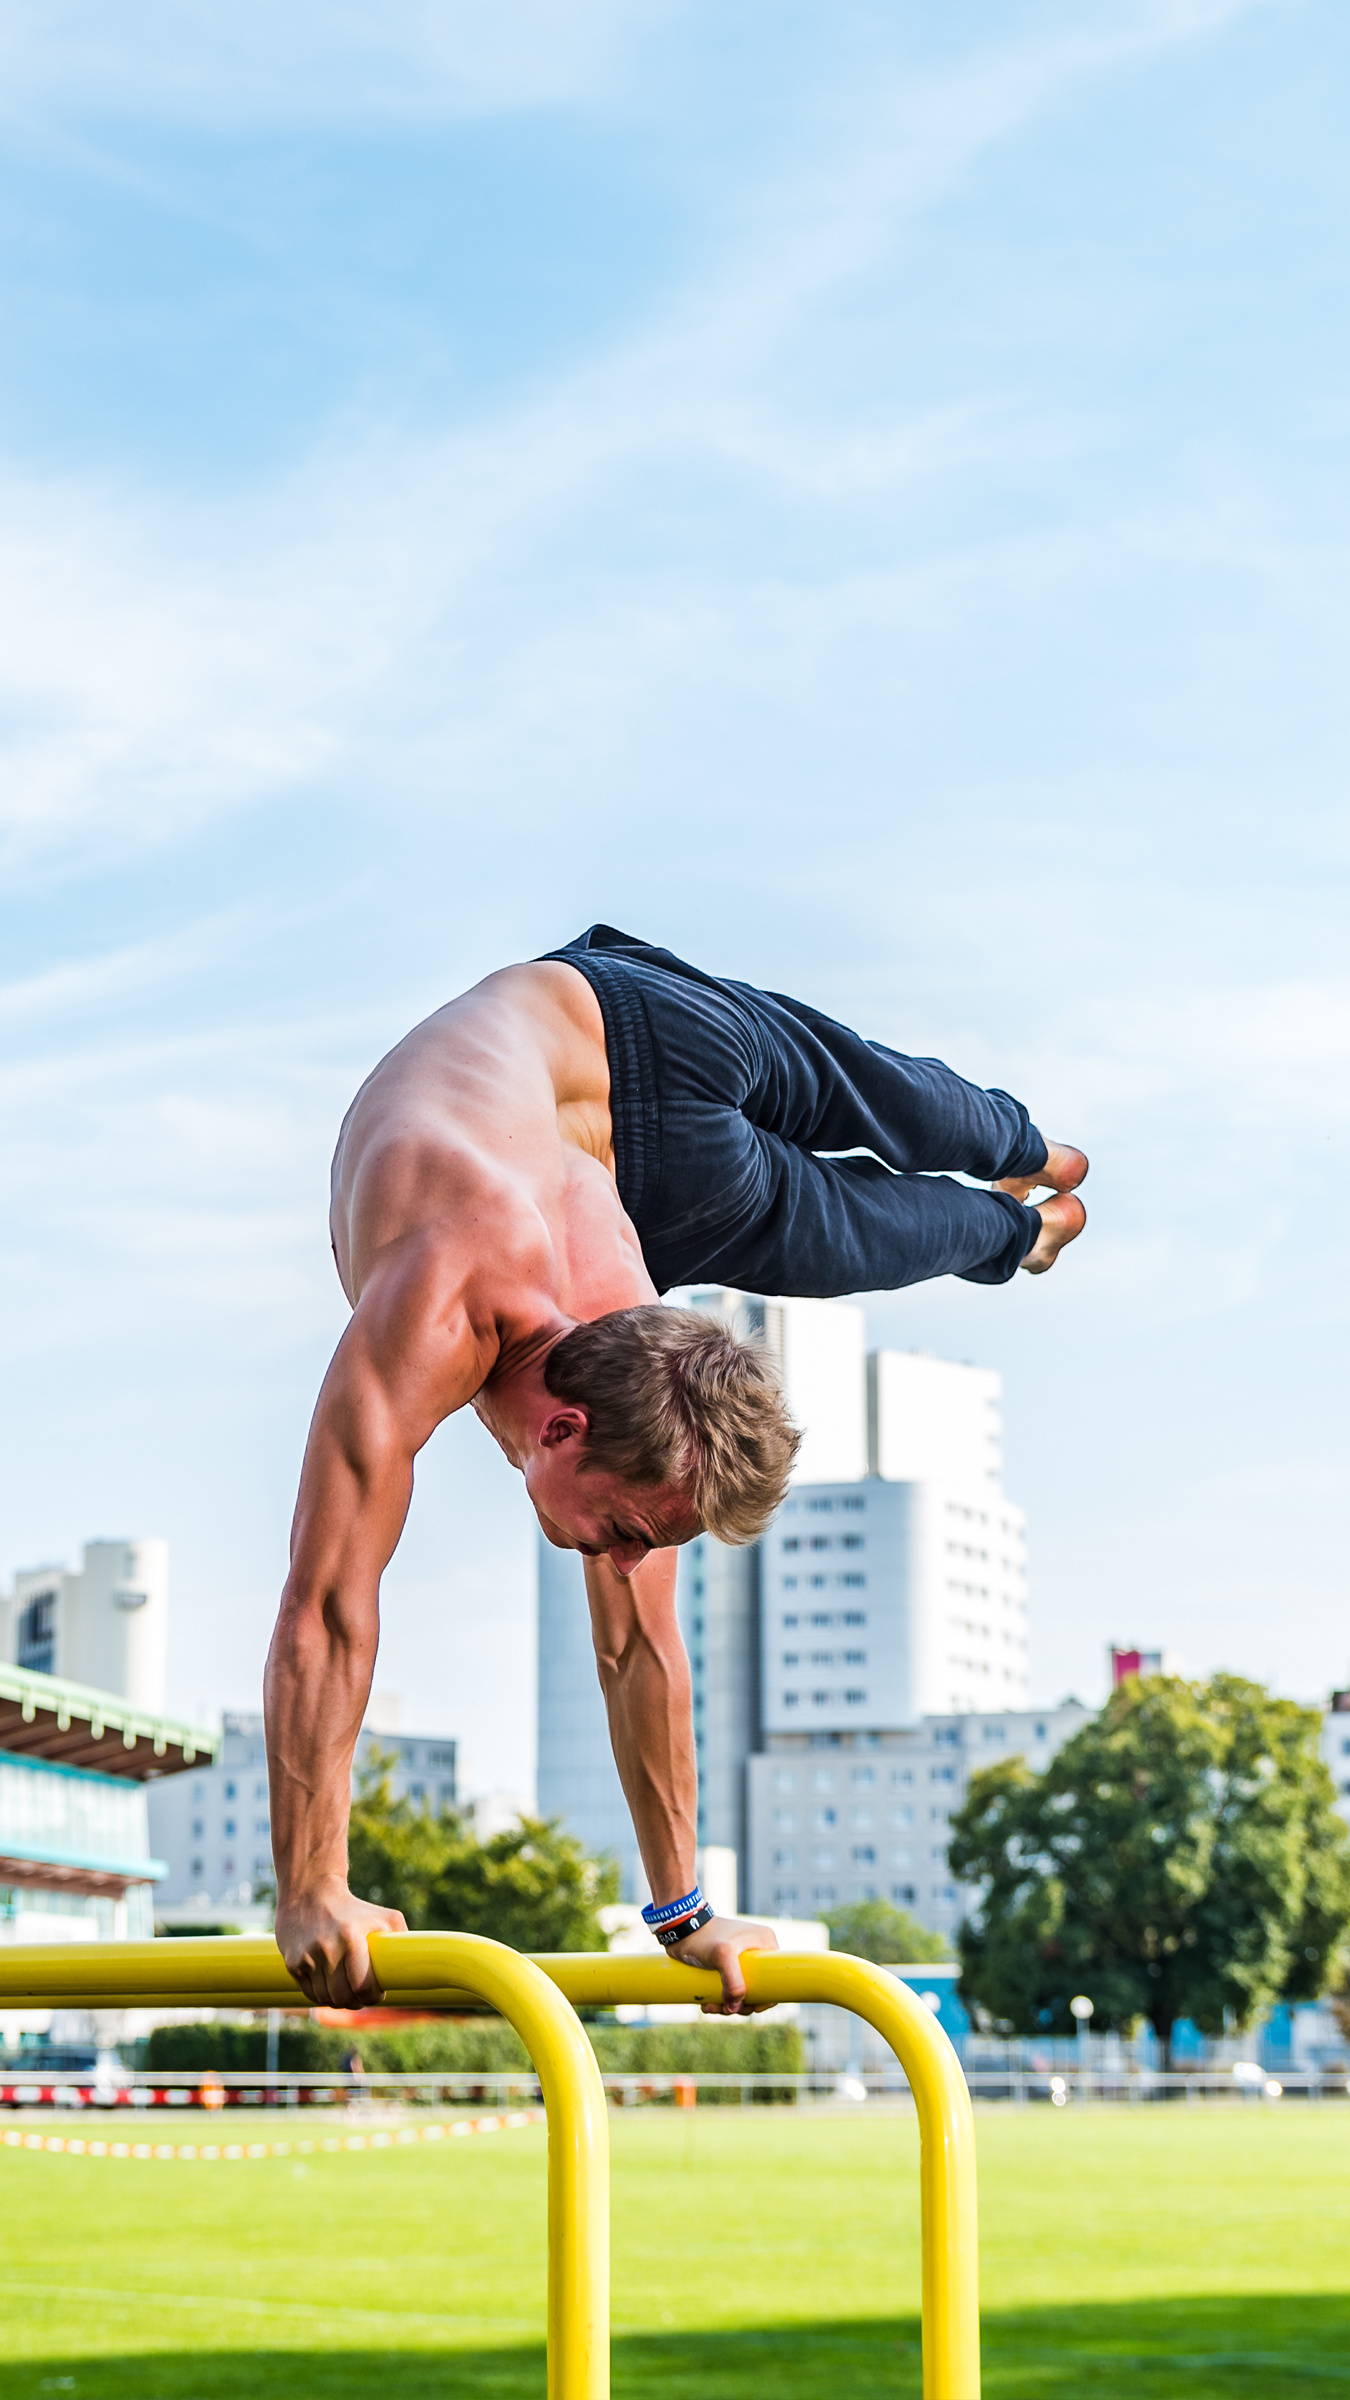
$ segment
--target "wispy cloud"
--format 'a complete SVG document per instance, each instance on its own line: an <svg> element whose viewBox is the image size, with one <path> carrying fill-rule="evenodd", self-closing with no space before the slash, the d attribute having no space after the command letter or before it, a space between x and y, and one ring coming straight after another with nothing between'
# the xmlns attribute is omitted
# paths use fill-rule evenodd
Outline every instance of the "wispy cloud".
<svg viewBox="0 0 1350 2400"><path fill-rule="evenodd" d="M23 103L54 106L63 112L206 123L342 124L437 119L570 104L593 97L612 79L617 62L666 11L649 0L516 0L487 11L464 0L389 0L376 12L338 0L292 0L280 10L257 0L180 0L128 0L114 19L92 0L5 0L0 9L0 71L11 108Z"/></svg>
<svg viewBox="0 0 1350 2400"><path fill-rule="evenodd" d="M848 505L861 511L1044 446L1047 431L990 396L911 410L879 429L785 406L775 387L785 345L809 343L813 314L830 294L877 263L906 223L967 172L973 160L1084 79L1216 29L1240 5L1129 7L1084 15L1063 29L919 73L906 67L812 122L813 164L800 155L735 206L720 256L628 339L560 376L528 403L440 438L335 434L296 472L226 506L12 475L0 488L0 673L14 730L0 821L18 854L83 835L171 838L221 810L379 769L411 790L496 746L502 722L529 727L560 657L570 693L646 680L654 665L646 618L654 608L668 662L732 611L751 639L761 579L738 563L720 587L705 567L692 587L664 526L684 491L705 517L719 488L734 508L799 511L842 502L828 580L857 608ZM58 62L99 57L96 12L69 8L40 36L44 12L10 11L11 41ZM276 50L216 10L183 17L177 37L202 62L218 43L253 63ZM281 47L332 34L352 76L367 39L353 14L297 11ZM393 57L423 41L454 56L465 26L407 10L379 36ZM139 44L119 22L118 46L143 63L159 11L147 8ZM634 538L659 527L651 572L634 574ZM583 540L589 563L581 579L559 565ZM609 40L615 12L573 15Z"/></svg>

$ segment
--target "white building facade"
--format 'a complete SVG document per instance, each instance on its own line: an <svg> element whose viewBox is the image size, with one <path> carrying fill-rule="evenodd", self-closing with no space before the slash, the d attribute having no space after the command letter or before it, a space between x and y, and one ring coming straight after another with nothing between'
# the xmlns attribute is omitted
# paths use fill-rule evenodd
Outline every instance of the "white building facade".
<svg viewBox="0 0 1350 2400"><path fill-rule="evenodd" d="M969 1896L948 1872L947 1856L951 1819L964 1803L972 1773L1005 1757L1022 1756L1037 1773L1093 1712L1074 1700L1051 1709L956 1713L925 1718L909 1729L774 1737L764 1752L748 1761L749 1854L746 1904L753 1913L814 1915L854 1902L881 1898L913 1912L924 1925L951 1937L970 1908Z"/></svg>
<svg viewBox="0 0 1350 2400"><path fill-rule="evenodd" d="M152 1714L163 1714L166 1683L168 1582L167 1544L158 1538L96 1539L85 1544L79 1569L47 1565L18 1570L0 1616L0 1659L19 1668L120 1697Z"/></svg>
<svg viewBox="0 0 1350 2400"><path fill-rule="evenodd" d="M270 1886L273 1873L264 1723L260 1713L226 1712L216 1761L202 1763L195 1772L150 1785L148 1795L150 1838L165 1870L155 1894L155 1913L160 1922L259 1921L267 1912L258 1890ZM393 1796L433 1810L457 1805L457 1744L449 1737L377 1731L367 1726L359 1737L353 1772L353 1788L365 1766L391 1758L390 1783Z"/></svg>

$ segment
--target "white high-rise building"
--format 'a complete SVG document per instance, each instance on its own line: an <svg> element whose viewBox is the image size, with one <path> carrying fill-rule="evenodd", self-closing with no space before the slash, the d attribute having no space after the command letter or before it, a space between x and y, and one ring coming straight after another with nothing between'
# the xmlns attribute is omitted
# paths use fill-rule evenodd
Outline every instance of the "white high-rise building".
<svg viewBox="0 0 1350 2400"><path fill-rule="evenodd" d="M1001 1381L992 1371L914 1353L880 1352L867 1359L863 1309L849 1302L764 1298L704 1285L669 1295L762 1340L775 1359L803 1442L787 1500L761 1542L737 1551L704 1534L680 1551L676 1601L690 1659L699 1779L699 1841L736 1851L743 1890L759 1888L758 1909L770 1874L762 1815L769 1789L756 1763L760 1755L904 1739L934 1717L1025 1710L1028 1696L1027 1598L1024 1515L1002 1495ZM611 1756L593 1656L580 1559L539 1545L539 1798L542 1813L561 1815L588 1844L619 1856L627 1885L636 1865L633 1835Z"/></svg>
<svg viewBox="0 0 1350 2400"><path fill-rule="evenodd" d="M1025 1532L1023 1516L994 1488L871 1479L858 1485L807 1486L791 1493L762 1544L762 1727L766 1735L912 1726L929 1714L1025 1707L1028 1686Z"/></svg>
<svg viewBox="0 0 1350 2400"><path fill-rule="evenodd" d="M78 1570L52 1565L18 1570L0 1629L7 1663L123 1697L137 1707L158 1715L164 1709L167 1649L167 1544L154 1537L88 1541Z"/></svg>

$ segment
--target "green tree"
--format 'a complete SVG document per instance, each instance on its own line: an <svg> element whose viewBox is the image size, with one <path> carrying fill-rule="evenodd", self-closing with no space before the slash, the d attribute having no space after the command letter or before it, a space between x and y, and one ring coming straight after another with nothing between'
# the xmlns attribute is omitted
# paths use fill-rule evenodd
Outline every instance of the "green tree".
<svg viewBox="0 0 1350 2400"><path fill-rule="evenodd" d="M821 1919L828 1926L832 1948L881 1964L928 1963L950 1959L952 1952L943 1936L923 1927L911 1914L879 1898L837 1907Z"/></svg>
<svg viewBox="0 0 1350 2400"><path fill-rule="evenodd" d="M411 1930L425 1930L433 1925L431 1892L455 1841L462 1838L461 1820L450 1809L433 1813L407 1799L394 1800L390 1781L398 1754L373 1751L359 1777L348 1828L348 1880L355 1896L402 1911Z"/></svg>
<svg viewBox="0 0 1350 2400"><path fill-rule="evenodd" d="M597 1911L618 1896L618 1870L612 1861L595 1859L555 1821L527 1820L481 1843L458 1813L447 1808L434 1813L390 1794L391 1758L377 1754L361 1779L351 1813L348 1841L349 1881L356 1896L400 1909L412 1930L459 1930L488 1936L521 1950L593 1950L606 1946Z"/></svg>
<svg viewBox="0 0 1350 2400"><path fill-rule="evenodd" d="M1080 1991L1093 1999L1098 2029L1125 2031L1142 2017L1152 2024L1170 2064L1172 2028L1182 2016L1215 2035L1229 2018L1240 2028L1275 2000L1314 1997L1333 1976L1350 1917L1350 1836L1334 1809L1334 1788L1319 1754L1319 1716L1242 1679L1222 1674L1204 1686L1174 1678L1130 1678L1037 1777L1017 1758L977 1773L954 1824L949 1855L954 1874L979 1892L978 1912L959 1934L963 1996L1010 2032L1066 2034L1074 2029L1068 2001Z"/></svg>

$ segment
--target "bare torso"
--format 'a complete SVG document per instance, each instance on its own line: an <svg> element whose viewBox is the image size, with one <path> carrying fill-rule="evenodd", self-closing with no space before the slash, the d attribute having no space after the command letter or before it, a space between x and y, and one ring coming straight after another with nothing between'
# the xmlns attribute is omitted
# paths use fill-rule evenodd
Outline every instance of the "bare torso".
<svg viewBox="0 0 1350 2400"><path fill-rule="evenodd" d="M614 1176L608 1064L600 1007L586 978L563 962L545 961L500 970L426 1019L380 1062L359 1092L344 1122L334 1159L331 1234L340 1277L354 1308L377 1263L412 1248L434 1252L446 1307L469 1320L484 1379L544 1325L582 1319L656 1298L635 1232L622 1207Z"/></svg>

